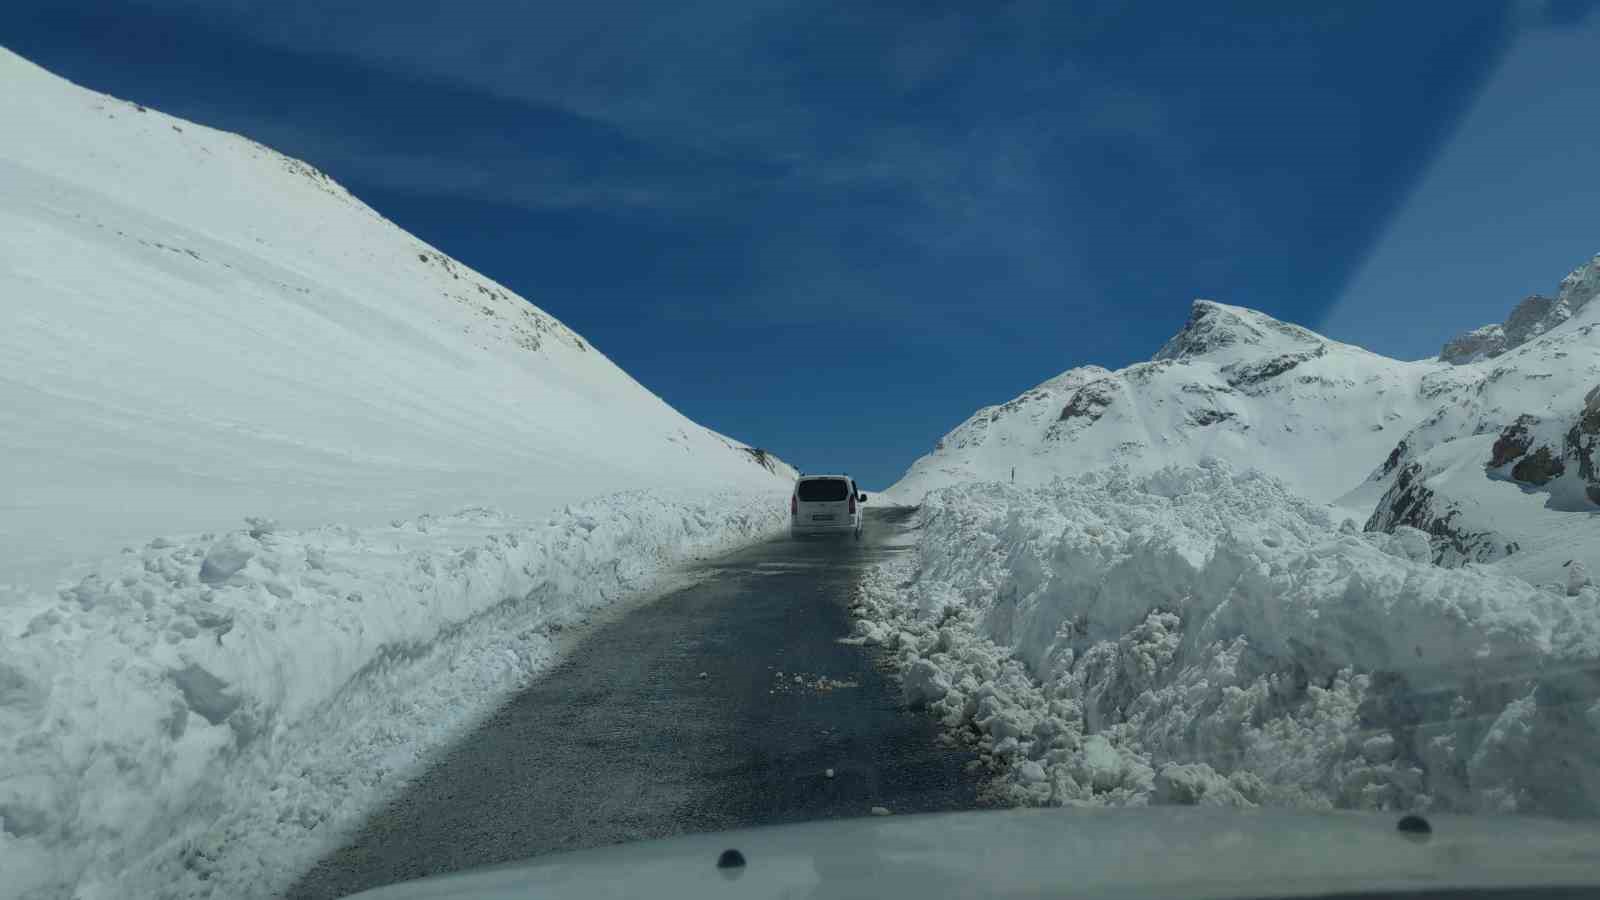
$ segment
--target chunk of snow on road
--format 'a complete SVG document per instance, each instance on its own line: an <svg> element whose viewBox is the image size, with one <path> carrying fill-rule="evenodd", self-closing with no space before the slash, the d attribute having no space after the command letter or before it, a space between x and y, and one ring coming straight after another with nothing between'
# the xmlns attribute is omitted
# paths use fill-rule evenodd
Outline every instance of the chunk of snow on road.
<svg viewBox="0 0 1600 900"><path fill-rule="evenodd" d="M930 661L925 659L916 659L903 674L902 683L904 697L908 705L916 707L940 700L949 692L951 685L946 673Z"/></svg>

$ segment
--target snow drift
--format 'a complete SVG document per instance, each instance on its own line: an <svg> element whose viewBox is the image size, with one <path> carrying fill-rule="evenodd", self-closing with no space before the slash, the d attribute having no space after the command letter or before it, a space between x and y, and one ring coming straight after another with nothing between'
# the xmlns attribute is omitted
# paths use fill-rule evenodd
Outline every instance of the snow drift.
<svg viewBox="0 0 1600 900"><path fill-rule="evenodd" d="M553 316L388 222L315 168L252 142L73 86L0 49L0 113L7 135L0 147L0 300L7 324L0 335L0 547L0 897L257 896L280 888L448 738L550 661L555 631L614 601L647 593L676 562L779 532L793 470L771 455L697 426L654 396Z"/></svg>
<svg viewBox="0 0 1600 900"><path fill-rule="evenodd" d="M861 594L859 638L896 652L909 701L928 705L952 727L975 729L985 756L1003 773L997 789L1006 801L1036 804L1132 805L1156 802L1594 814L1600 811L1600 772L1590 750L1600 738L1600 591L1588 584L1548 591L1485 567L1443 568L1431 563L1428 536L1404 525L1392 534L1366 532L1268 476L1215 464L1139 475L1112 468L1028 490L984 482L947 488L926 497L916 552L874 575Z"/></svg>

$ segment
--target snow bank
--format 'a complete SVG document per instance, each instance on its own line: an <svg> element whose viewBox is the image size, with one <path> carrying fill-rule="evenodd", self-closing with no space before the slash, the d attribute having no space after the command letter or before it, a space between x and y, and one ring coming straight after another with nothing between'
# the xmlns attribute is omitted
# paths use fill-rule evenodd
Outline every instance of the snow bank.
<svg viewBox="0 0 1600 900"><path fill-rule="evenodd" d="M780 492L754 492L694 500L638 491L569 507L537 522L481 508L360 529L338 526L288 533L259 518L243 530L182 540L159 539L106 563L33 615L1 610L0 679L0 896L265 896L280 890L349 826L396 790L424 756L550 662L557 631L620 597L637 595L672 563L781 531L788 513Z"/></svg>
<svg viewBox="0 0 1600 900"><path fill-rule="evenodd" d="M1006 801L1036 804L1134 805L1158 802L1596 814L1600 809L1600 778L1590 750L1600 738L1600 594L1591 584L1546 591L1482 565L1448 569L1431 564L1428 536L1413 528L1368 534L1267 476L1210 463L1138 476L1114 468L1028 490L994 482L954 486L926 496L917 549L868 577L859 608L859 636L896 652L910 701L926 704L952 727L972 726L1000 776L994 789Z"/></svg>

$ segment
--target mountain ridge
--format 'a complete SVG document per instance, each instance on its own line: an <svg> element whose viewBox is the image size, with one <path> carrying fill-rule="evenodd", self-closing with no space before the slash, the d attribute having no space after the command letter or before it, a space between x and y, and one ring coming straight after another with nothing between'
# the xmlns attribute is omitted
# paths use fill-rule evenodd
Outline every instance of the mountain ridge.
<svg viewBox="0 0 1600 900"><path fill-rule="evenodd" d="M1503 323L1491 323L1458 335L1445 344L1438 357L1441 361L1462 364L1493 358L1518 347L1550 331L1576 315L1600 292L1600 254L1568 274L1559 284L1556 296L1530 295L1515 305Z"/></svg>

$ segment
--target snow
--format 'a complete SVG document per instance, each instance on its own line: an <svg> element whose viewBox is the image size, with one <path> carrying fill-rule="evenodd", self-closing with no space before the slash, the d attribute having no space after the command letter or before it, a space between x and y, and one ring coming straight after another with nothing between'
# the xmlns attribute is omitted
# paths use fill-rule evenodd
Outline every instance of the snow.
<svg viewBox="0 0 1600 900"><path fill-rule="evenodd" d="M764 489L778 479L732 441L691 422L635 382L588 342L528 301L399 229L314 168L247 140L75 87L0 48L0 118L8 124L0 153L0 298L7 324L0 338L0 491L8 500L0 524L0 608L55 589L66 570L157 535L233 528L244 514L270 517L293 529L340 521L358 526L478 504L535 516L602 493L657 486Z"/></svg>
<svg viewBox="0 0 1600 900"><path fill-rule="evenodd" d="M776 458L688 421L548 313L396 227L314 168L249 141L70 85L0 48L0 117L7 125L0 151L0 299L7 325L0 333L0 621L0 897L244 897L272 895L401 786L436 751L554 660L561 630L672 584L679 563L781 532L794 470Z"/></svg>
<svg viewBox="0 0 1600 900"><path fill-rule="evenodd" d="M1036 488L973 482L934 491L922 503L916 549L868 575L858 607L858 638L893 651L909 701L926 706L954 729L974 727L997 778L994 793L1007 802L1046 805L1141 805L1155 802L1582 814L1600 814L1600 772L1588 750L1600 736L1600 708L1585 674L1600 660L1600 590L1545 590L1488 566L1441 567L1431 562L1427 535L1404 526L1394 534L1362 531L1268 475L1212 462L1142 474L1114 466Z"/></svg>

